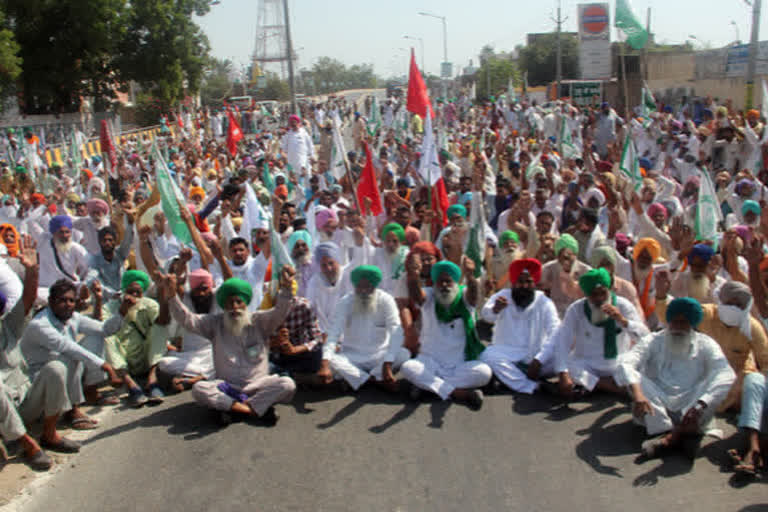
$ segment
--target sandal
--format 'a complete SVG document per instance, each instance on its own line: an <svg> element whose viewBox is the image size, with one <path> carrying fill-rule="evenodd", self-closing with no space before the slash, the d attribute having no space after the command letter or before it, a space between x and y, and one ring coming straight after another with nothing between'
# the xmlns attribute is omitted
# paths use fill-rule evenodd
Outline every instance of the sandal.
<svg viewBox="0 0 768 512"><path fill-rule="evenodd" d="M751 459L751 461L744 460L739 464L735 465L733 469L735 472L751 476L756 476L760 465L761 456L759 452L753 452Z"/></svg>
<svg viewBox="0 0 768 512"><path fill-rule="evenodd" d="M727 451L727 454L733 465L735 466L743 463L743 460L738 450L736 449L731 449Z"/></svg>
<svg viewBox="0 0 768 512"><path fill-rule="evenodd" d="M75 418L71 420L71 428L74 430L92 430L98 428L97 421L87 416Z"/></svg>
<svg viewBox="0 0 768 512"><path fill-rule="evenodd" d="M100 395L96 401L92 401L86 402L87 405L92 406L112 406L120 404L120 399L113 395Z"/></svg>

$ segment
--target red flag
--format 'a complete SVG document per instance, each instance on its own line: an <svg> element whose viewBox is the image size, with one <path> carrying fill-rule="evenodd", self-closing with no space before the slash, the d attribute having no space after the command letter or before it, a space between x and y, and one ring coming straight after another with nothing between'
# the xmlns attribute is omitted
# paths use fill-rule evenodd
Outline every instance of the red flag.
<svg viewBox="0 0 768 512"><path fill-rule="evenodd" d="M412 48L411 55L411 59L408 86L407 103L407 111L417 114L423 119L427 116L427 107L430 105L431 115L434 119L434 110L432 109L426 86L416 63L414 52Z"/></svg>
<svg viewBox="0 0 768 512"><path fill-rule="evenodd" d="M370 198L371 202L370 213L375 216L381 214L383 209L373 165L373 159L369 145L365 142L366 163L363 169L357 188L357 195L363 215L367 215L366 208L365 198Z"/></svg>
<svg viewBox="0 0 768 512"><path fill-rule="evenodd" d="M240 128L231 111L228 111L228 115L229 123L227 137L226 141L227 147L230 153L234 157L237 153L237 143L243 139L243 134Z"/></svg>
<svg viewBox="0 0 768 512"><path fill-rule="evenodd" d="M435 183L432 189L432 209L435 213L436 217L433 222L438 223L441 228L448 224L447 211L450 205L443 177Z"/></svg>
<svg viewBox="0 0 768 512"><path fill-rule="evenodd" d="M107 155L110 165L109 170L113 173L115 172L117 165L117 155L115 147L113 143L107 119L102 119L100 125L100 140L101 152Z"/></svg>

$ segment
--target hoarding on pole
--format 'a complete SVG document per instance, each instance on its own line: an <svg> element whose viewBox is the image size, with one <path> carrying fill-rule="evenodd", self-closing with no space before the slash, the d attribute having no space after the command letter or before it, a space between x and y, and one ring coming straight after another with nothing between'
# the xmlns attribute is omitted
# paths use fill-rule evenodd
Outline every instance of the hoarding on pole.
<svg viewBox="0 0 768 512"><path fill-rule="evenodd" d="M578 4L579 59L581 80L610 79L612 72L612 65L610 39L610 12L608 3Z"/></svg>

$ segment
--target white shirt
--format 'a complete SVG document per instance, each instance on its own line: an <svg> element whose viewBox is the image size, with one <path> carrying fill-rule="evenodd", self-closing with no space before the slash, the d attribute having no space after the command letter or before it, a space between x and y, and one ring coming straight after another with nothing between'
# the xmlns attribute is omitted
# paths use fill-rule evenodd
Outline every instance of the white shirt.
<svg viewBox="0 0 768 512"><path fill-rule="evenodd" d="M81 245L75 242L71 242L71 249L66 253L59 252L58 255L61 265L66 274L57 265L53 250L51 235L43 236L38 248L40 266L39 277L39 287L49 287L54 284L57 280L62 279L73 280L77 283L85 279L89 268L89 255L86 249Z"/></svg>
<svg viewBox="0 0 768 512"><path fill-rule="evenodd" d="M466 336L463 319L458 318L449 323L440 322L436 316L434 292L432 288L425 289L426 299L421 309L422 317L422 326L420 340L421 344L419 353L430 358L445 367L455 367L465 362L465 354ZM465 301L466 306L474 315L474 308Z"/></svg>
<svg viewBox="0 0 768 512"><path fill-rule="evenodd" d="M249 256L244 264L237 266L231 260L229 264L233 277L241 279L249 283L253 289L253 296L248 308L251 312L258 310L263 298L263 294L264 276L269 262L264 257L263 253L259 253L256 257Z"/></svg>
<svg viewBox="0 0 768 512"><path fill-rule="evenodd" d="M543 345L551 341L552 335L560 324L560 320L554 304L543 292L536 290L533 302L524 309L520 309L512 299L510 287L498 292L489 298L481 312L483 319L490 323L494 323L492 343L497 347L504 347L506 355L515 361L531 362L542 350ZM507 300L508 305L497 314L492 311L497 299L502 297ZM542 364L548 363L540 360Z"/></svg>
<svg viewBox="0 0 768 512"><path fill-rule="evenodd" d="M310 168L309 161L315 155L314 146L311 138L302 126L297 131L289 130L283 137L281 141L281 150L286 153L287 163L293 168L293 172L297 173L301 173L303 167L306 171Z"/></svg>
<svg viewBox="0 0 768 512"><path fill-rule="evenodd" d="M340 301L344 296L352 291L352 286L347 271L347 267L340 268L340 275L335 284L332 285L327 282L322 272L316 272L308 282L306 295L317 318L320 329L323 333L328 333L335 310Z"/></svg>

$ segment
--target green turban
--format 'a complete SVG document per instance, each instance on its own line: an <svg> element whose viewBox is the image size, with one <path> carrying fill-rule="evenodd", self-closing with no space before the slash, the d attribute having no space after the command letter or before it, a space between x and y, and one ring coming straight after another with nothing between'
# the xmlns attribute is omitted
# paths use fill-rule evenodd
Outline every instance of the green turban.
<svg viewBox="0 0 768 512"><path fill-rule="evenodd" d="M351 272L350 277L353 285L357 286L360 280L364 279L370 283L373 287L377 287L383 279L383 275L381 271L378 267L371 265L363 265L357 267Z"/></svg>
<svg viewBox="0 0 768 512"><path fill-rule="evenodd" d="M574 254L578 254L579 249L579 245L577 240L573 236L569 234L562 234L557 240L554 246L556 258L560 253L564 249L570 249Z"/></svg>
<svg viewBox="0 0 768 512"><path fill-rule="evenodd" d="M15 170L16 173L25 174L27 173L27 169L23 166L20 165L16 167Z"/></svg>
<svg viewBox="0 0 768 512"><path fill-rule="evenodd" d="M684 297L682 298L676 298L669 303L666 313L667 324L678 315L684 315L688 320L692 327L697 327L703 318L703 309L699 302L695 299L688 297Z"/></svg>
<svg viewBox="0 0 768 512"><path fill-rule="evenodd" d="M447 215L448 219L450 219L457 214L462 216L463 218L467 219L467 211L464 205L456 204L449 207L447 211Z"/></svg>
<svg viewBox="0 0 768 512"><path fill-rule="evenodd" d="M129 270L124 272L122 277L121 284L121 288L123 292L133 283L137 283L142 287L142 291L146 291L150 284L150 280L148 274L142 271L138 270Z"/></svg>
<svg viewBox="0 0 768 512"><path fill-rule="evenodd" d="M216 300L219 306L223 309L228 298L233 295L237 296L247 305L250 303L253 295L253 291L251 285L246 281L236 278L229 278L219 288L216 293Z"/></svg>
<svg viewBox="0 0 768 512"><path fill-rule="evenodd" d="M511 230L507 230L502 233L499 239L499 245L503 247L507 241L512 240L516 243L519 243L519 237L517 233Z"/></svg>
<svg viewBox="0 0 768 512"><path fill-rule="evenodd" d="M405 230L400 224L396 223L390 223L385 225L381 233L381 240L384 241L387 235L391 232L397 236L401 243L404 243L406 239L405 234Z"/></svg>
<svg viewBox="0 0 768 512"><path fill-rule="evenodd" d="M758 202L751 200L747 200L743 203L741 211L743 217L747 212L751 212L758 216L762 215L761 214L761 208Z"/></svg>
<svg viewBox="0 0 768 512"><path fill-rule="evenodd" d="M590 296L596 287L603 286L610 289L611 283L611 277L608 271L602 267L588 271L579 278L579 285L586 296Z"/></svg>
<svg viewBox="0 0 768 512"><path fill-rule="evenodd" d="M612 246L603 245L594 248L591 255L591 266L596 268L600 266L601 262L607 260L615 267L617 263L617 258L615 250Z"/></svg>
<svg viewBox="0 0 768 512"><path fill-rule="evenodd" d="M434 264L431 269L431 273L430 273L433 283L436 283L440 275L444 273L448 273L452 280L458 283L461 278L461 270L455 263L445 260L443 260Z"/></svg>

